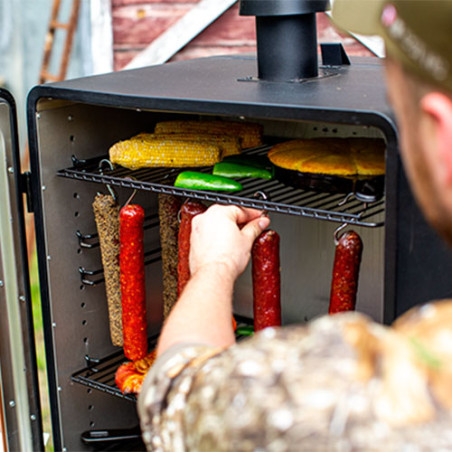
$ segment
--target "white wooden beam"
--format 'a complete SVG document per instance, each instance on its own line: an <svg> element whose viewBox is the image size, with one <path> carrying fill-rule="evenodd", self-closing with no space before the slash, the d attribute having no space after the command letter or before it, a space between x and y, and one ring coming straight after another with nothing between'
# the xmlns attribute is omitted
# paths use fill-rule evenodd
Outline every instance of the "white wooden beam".
<svg viewBox="0 0 452 452"><path fill-rule="evenodd" d="M90 7L91 33L91 47L92 69L92 74L99 74L113 71L113 32L111 6L111 0L90 0Z"/></svg>
<svg viewBox="0 0 452 452"><path fill-rule="evenodd" d="M238 0L202 0L188 12L176 23L157 38L146 48L141 52L130 62L126 65L124 69L129 69L164 63L170 59L174 54L186 45L235 3Z"/></svg>

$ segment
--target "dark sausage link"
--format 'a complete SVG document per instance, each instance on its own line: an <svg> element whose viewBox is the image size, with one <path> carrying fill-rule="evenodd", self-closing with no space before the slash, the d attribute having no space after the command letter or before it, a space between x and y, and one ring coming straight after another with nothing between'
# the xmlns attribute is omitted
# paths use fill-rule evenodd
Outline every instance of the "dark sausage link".
<svg viewBox="0 0 452 452"><path fill-rule="evenodd" d="M143 234L144 210L140 205L127 205L120 210L120 273L123 329L124 353L127 358L133 361L143 358L147 353L147 334L144 263Z"/></svg>
<svg viewBox="0 0 452 452"><path fill-rule="evenodd" d="M163 286L163 318L166 319L177 300L177 276L178 254L178 232L179 228L178 215L182 203L180 197L162 193L158 195L159 209L160 235L161 246Z"/></svg>
<svg viewBox="0 0 452 452"><path fill-rule="evenodd" d="M104 271L106 294L108 306L110 333L112 344L116 346L123 346L122 317L119 258L119 206L112 195L97 194L93 203L93 208L99 239L102 262Z"/></svg>
<svg viewBox="0 0 452 452"><path fill-rule="evenodd" d="M280 294L281 290L280 271L280 263L279 250L280 238L276 231L272 230L265 230L255 241L252 248L252 272L253 294L254 328L256 332L270 326L281 326L281 307Z"/></svg>
<svg viewBox="0 0 452 452"><path fill-rule="evenodd" d="M359 271L363 246L361 239L357 233L353 231L348 231L342 234L336 247L333 270L330 299L329 314L333 314L339 312L355 310Z"/></svg>
<svg viewBox="0 0 452 452"><path fill-rule="evenodd" d="M190 246L190 240L192 225L192 219L197 215L205 211L207 206L197 201L188 199L182 205L180 212L180 220L178 240L179 247L178 260L178 296L180 296L185 286L190 278L189 258Z"/></svg>

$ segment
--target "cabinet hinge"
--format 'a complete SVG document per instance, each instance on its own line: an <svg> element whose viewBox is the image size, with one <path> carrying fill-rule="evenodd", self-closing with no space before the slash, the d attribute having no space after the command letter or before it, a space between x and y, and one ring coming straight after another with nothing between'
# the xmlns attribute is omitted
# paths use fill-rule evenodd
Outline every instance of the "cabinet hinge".
<svg viewBox="0 0 452 452"><path fill-rule="evenodd" d="M34 211L34 207L32 191L31 186L31 172L28 171L21 174L20 183L20 188L22 193L25 193L26 197L26 201L27 209L28 213L33 213Z"/></svg>

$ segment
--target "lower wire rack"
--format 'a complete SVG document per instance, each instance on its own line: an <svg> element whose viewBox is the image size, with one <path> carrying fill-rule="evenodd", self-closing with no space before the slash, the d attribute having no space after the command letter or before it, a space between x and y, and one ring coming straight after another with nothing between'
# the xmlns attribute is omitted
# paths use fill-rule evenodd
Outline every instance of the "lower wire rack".
<svg viewBox="0 0 452 452"><path fill-rule="evenodd" d="M88 366L75 372L71 376L72 381L123 399L133 402L137 401L136 395L132 394L123 394L115 383L115 374L120 365L128 361L123 352L124 351L120 350L99 360L84 356ZM253 325L253 320L244 316L234 314L237 323L237 327L248 327ZM149 350L153 350L157 344L158 336L153 336L149 341ZM239 334L236 333L236 340L240 341L249 336L245 333Z"/></svg>
<svg viewBox="0 0 452 452"><path fill-rule="evenodd" d="M88 366L72 374L71 379L73 381L97 390L134 402L136 402L136 396L133 394L123 394L115 384L115 374L120 365L127 361L127 359L121 350L100 360L93 360L85 356Z"/></svg>
<svg viewBox="0 0 452 452"><path fill-rule="evenodd" d="M369 227L378 227L384 225L384 197L372 202L364 202L352 193L346 195L342 193L325 193L291 187L277 180L266 180L251 178L238 179L243 186L243 190L232 194L228 193L186 189L172 186L181 169L161 168L145 168L137 170L130 170L119 166L112 169L106 168L101 164L106 160L104 156L88 160L79 160L73 156L73 166L57 171L58 176L83 181L103 184L109 187L121 187L193 198L210 202L224 204L232 204L264 210L277 213L295 215L336 222ZM263 155L269 148L264 146L247 151L246 154ZM211 172L212 167L203 167L195 170L205 172Z"/></svg>

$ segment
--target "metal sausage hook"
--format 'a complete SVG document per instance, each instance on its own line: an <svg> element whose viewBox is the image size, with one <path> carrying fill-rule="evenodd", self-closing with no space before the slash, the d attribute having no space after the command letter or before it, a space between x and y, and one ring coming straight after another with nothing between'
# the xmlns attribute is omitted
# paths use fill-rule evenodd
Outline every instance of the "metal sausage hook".
<svg viewBox="0 0 452 452"><path fill-rule="evenodd" d="M131 200L132 201L136 194L138 190L139 189L135 188L134 189L132 193L125 203L124 206L124 207L130 204ZM130 176L123 179L127 179L132 181L135 181L136 179Z"/></svg>
<svg viewBox="0 0 452 452"><path fill-rule="evenodd" d="M269 195L267 195L264 191L260 190L258 190L253 194L253 198L258 199L260 199L266 201L270 201ZM264 209L263 209L262 213L264 214L262 215L268 215L268 210Z"/></svg>
<svg viewBox="0 0 452 452"><path fill-rule="evenodd" d="M334 243L336 247L339 243L340 236L339 233L348 226L348 223L345 223L339 226L339 227L335 229L334 234Z"/></svg>
<svg viewBox="0 0 452 452"><path fill-rule="evenodd" d="M104 165L107 165L110 171L114 171L114 167L112 163L107 159L102 159L99 163L99 171L100 175L104 176ZM118 198L118 196L116 192L110 184L105 184L106 187L108 191L116 202L117 202Z"/></svg>

